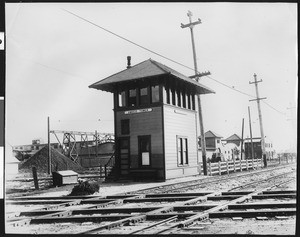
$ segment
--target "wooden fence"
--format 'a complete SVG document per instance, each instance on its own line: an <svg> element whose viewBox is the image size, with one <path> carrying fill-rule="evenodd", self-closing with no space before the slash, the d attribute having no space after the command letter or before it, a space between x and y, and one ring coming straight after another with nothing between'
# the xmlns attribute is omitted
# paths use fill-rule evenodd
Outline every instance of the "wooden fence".
<svg viewBox="0 0 300 237"><path fill-rule="evenodd" d="M211 176L213 175L217 175L228 174L232 172L242 171L245 170L262 168L264 166L263 161L263 159L249 159L245 160L236 160L213 163L209 162L207 164L207 174ZM268 165L274 165L287 164L295 162L297 162L297 158L296 156L288 155L284 154L270 160L268 160ZM201 166L201 171L203 168L201 164Z"/></svg>
<svg viewBox="0 0 300 237"><path fill-rule="evenodd" d="M215 163L210 163L212 162L207 163L207 172L209 176L215 175L230 174L228 173L234 172L252 169L257 169L263 167L263 163L262 159L251 159L253 160L247 159L249 160L237 160L227 161Z"/></svg>

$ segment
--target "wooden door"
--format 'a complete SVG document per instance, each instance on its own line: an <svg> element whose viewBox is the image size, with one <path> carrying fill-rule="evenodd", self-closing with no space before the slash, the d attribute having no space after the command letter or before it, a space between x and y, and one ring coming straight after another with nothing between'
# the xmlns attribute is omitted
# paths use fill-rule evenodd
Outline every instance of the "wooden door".
<svg viewBox="0 0 300 237"><path fill-rule="evenodd" d="M129 173L130 155L130 142L129 137L125 137L127 138L119 138L119 149L120 167L120 174L123 175L128 175Z"/></svg>

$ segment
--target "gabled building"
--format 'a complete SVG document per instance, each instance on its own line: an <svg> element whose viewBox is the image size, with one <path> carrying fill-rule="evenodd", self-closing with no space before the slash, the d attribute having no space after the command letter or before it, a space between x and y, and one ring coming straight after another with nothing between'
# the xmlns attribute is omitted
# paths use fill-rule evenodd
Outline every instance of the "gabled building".
<svg viewBox="0 0 300 237"><path fill-rule="evenodd" d="M260 137L254 137L256 138L252 138L252 145L251 143L251 139L249 138L244 139L244 145L245 155L246 159L252 159L252 157L256 159L257 158L262 158L262 141ZM273 159L275 155L275 150L271 141L270 140L265 138L265 144L266 156L268 160ZM254 154L252 155L252 146L253 144L253 148Z"/></svg>
<svg viewBox="0 0 300 237"><path fill-rule="evenodd" d="M126 69L110 76L89 86L91 88L113 93L114 97L114 114L116 150L115 168L119 177L138 177L142 178L148 175L158 180L163 180L191 175L199 174L199 163L202 159L198 158L197 135L197 109L195 97L198 94L214 93L211 89L154 60L149 59L131 67L130 62L130 57L128 57L128 64Z"/></svg>
<svg viewBox="0 0 300 237"><path fill-rule="evenodd" d="M226 139L222 140L225 141L227 143L233 143L237 145L239 147L241 144L242 139L236 134L234 134L232 135Z"/></svg>
<svg viewBox="0 0 300 237"><path fill-rule="evenodd" d="M223 137L214 132L210 130L206 132L205 133L206 151L207 155L206 156L208 160L211 158L214 153L222 153L222 147L221 138ZM200 151L201 153L199 154L202 158L201 138L202 137L198 137L199 152Z"/></svg>

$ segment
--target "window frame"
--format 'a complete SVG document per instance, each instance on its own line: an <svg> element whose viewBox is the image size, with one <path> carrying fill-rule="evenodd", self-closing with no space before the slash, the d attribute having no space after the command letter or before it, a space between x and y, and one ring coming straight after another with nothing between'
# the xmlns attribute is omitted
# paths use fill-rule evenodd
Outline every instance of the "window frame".
<svg viewBox="0 0 300 237"><path fill-rule="evenodd" d="M117 95L117 107L120 108L124 108L128 107L128 90L124 89L126 90L118 90ZM124 93L124 105L121 106L121 102L123 101L123 98L121 93Z"/></svg>
<svg viewBox="0 0 300 237"><path fill-rule="evenodd" d="M138 87L134 87L136 88L132 88L128 89L128 94L127 92L128 96L126 97L128 97L128 101L127 106L128 108L137 107L138 105ZM134 105L131 105L131 98L135 98L135 102ZM135 96L130 96L130 91L135 91Z"/></svg>
<svg viewBox="0 0 300 237"><path fill-rule="evenodd" d="M151 84L150 87L150 94L149 92L150 96L150 104L157 104L161 102L162 101L161 94L161 90L160 92L161 88L161 85L157 84ZM153 101L153 87L158 87L157 91L158 97L158 101Z"/></svg>
<svg viewBox="0 0 300 237"><path fill-rule="evenodd" d="M139 93L138 92L139 102L139 106L143 106L151 104L150 103L150 93L149 86L141 86L137 88ZM141 93L142 89L146 89L147 93L147 94L142 96L146 97L146 102L144 103L142 103L142 97Z"/></svg>
<svg viewBox="0 0 300 237"><path fill-rule="evenodd" d="M177 165L178 167L189 166L189 160L188 137L184 136L181 136L177 135L176 138L176 142L177 148L176 146L177 152Z"/></svg>
<svg viewBox="0 0 300 237"><path fill-rule="evenodd" d="M121 127L120 131L121 135L129 135L130 133L130 119L121 119ZM125 130L129 129L128 130L127 134L126 131L123 130L125 129ZM124 128L125 125L129 128Z"/></svg>

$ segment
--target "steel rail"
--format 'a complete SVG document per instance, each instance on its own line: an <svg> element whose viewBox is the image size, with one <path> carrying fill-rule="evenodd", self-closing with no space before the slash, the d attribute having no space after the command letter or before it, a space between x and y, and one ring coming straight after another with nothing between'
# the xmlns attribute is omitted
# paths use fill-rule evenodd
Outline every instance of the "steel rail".
<svg viewBox="0 0 300 237"><path fill-rule="evenodd" d="M158 191L158 193L165 193L171 191L173 191L193 187L201 185L200 186L211 183L232 179L243 177L246 177L250 175L260 174L274 170L278 170L278 167L273 168L268 168L261 170L257 171L252 171L245 174L240 174L234 173L237 174L233 176L231 172L231 176L226 175L226 178L222 177L215 176L211 178L206 179L202 179L194 181L185 181L174 184L170 184L162 185L158 187L155 187L142 189L135 191L126 192L125 194L137 194L141 192L152 191ZM286 164L288 165L281 166L279 169L283 169L294 164ZM172 189L170 190L160 190L168 187L172 187ZM177 187L174 188L175 185L181 185L180 187L176 188ZM195 182L195 185L190 183Z"/></svg>
<svg viewBox="0 0 300 237"><path fill-rule="evenodd" d="M147 216L160 214L172 211L174 210L175 206L180 204L183 205L188 205L196 202L202 200L202 201L207 199L207 197L214 195L219 195L220 193L221 192L217 192L215 193L211 193L204 196L197 197L184 201L172 205L164 206L166 207L161 207L158 209L150 211L147 212L133 217L130 217L123 219L107 224L102 225L98 227L82 232L78 233L79 234L88 234L95 233L104 229L108 229L117 226L125 225L133 222L142 221L147 219ZM173 214L172 216L179 215L177 214ZM177 217L173 219L176 221ZM155 225L156 224L152 225L155 226Z"/></svg>
<svg viewBox="0 0 300 237"><path fill-rule="evenodd" d="M296 171L294 170L292 171L291 171L283 173L270 177L266 178L267 179L253 181L253 182L238 186L231 189L228 191L232 191L233 190L245 188L245 187L253 185L253 184L265 182L270 181L268 180L279 178L279 177L291 174Z"/></svg>
<svg viewBox="0 0 300 237"><path fill-rule="evenodd" d="M133 215L130 217L116 221L115 222L100 226L97 230L90 230L93 232L103 229L113 228L114 227L134 222L142 221L147 219L147 215L149 216L174 211L174 209L178 203L175 205L171 205L163 207L138 215ZM57 210L57 212L48 213L48 214L36 217L37 218L50 218L57 217L61 218L70 216L74 212L80 209L84 209L84 207L74 210L69 210L65 211L59 210L59 207L64 207L72 205L78 205L82 203L87 202L86 203L99 200L104 197L92 197L72 200L72 202L67 202L63 203L59 205L53 206L49 206L44 208L40 208L40 210ZM108 196L106 197L109 202L98 205L90 205L89 208L99 208L104 207L110 205L116 205L124 203L124 199L125 200L144 198L148 196L146 195L130 195L118 194L120 195ZM216 196L221 193L210 193L203 196L193 197L195 196L190 196L188 200L181 202L184 205L189 205L209 199L210 196ZM26 218L12 223L15 227L24 223L30 224L31 218ZM149 196L160 196L162 197L166 194L157 195L159 194L148 195ZM184 197L185 196L189 196L189 194L179 194L178 196ZM202 214L205 212L218 207L218 206L204 211ZM176 226L171 225L173 228L178 226L176 222ZM271 171L270 170L263 170L263 172ZM174 194L170 194L170 196L177 196ZM248 176L249 174L244 175L239 176ZM118 198L119 199L110 200L114 198ZM279 186L277 184L272 186ZM179 200L185 200L184 199L176 199ZM170 214L171 215L177 215L175 214ZM281 183L288 182L285 181ZM258 172L261 173L262 171ZM253 172L250 173L253 174Z"/></svg>
<svg viewBox="0 0 300 237"><path fill-rule="evenodd" d="M194 222L198 220L203 220L209 218L210 213L212 213L223 210L228 208L229 205L232 205L240 203L246 201L244 200L252 199L252 197L259 194L265 192L263 191L268 191L273 188L279 184L276 184L250 193L230 201L228 201L210 209L206 210L201 213L196 214L190 217L183 221L174 224L165 228L165 229L157 231L151 234L160 234L165 233L175 228L182 228L186 227L190 225Z"/></svg>

